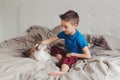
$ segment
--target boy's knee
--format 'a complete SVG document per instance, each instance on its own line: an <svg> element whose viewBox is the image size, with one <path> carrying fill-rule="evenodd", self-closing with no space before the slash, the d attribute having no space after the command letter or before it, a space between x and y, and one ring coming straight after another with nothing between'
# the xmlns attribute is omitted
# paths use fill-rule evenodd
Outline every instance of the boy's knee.
<svg viewBox="0 0 120 80"><path fill-rule="evenodd" d="M59 60L63 59L62 58L62 55L60 54L56 54L56 58Z"/></svg>

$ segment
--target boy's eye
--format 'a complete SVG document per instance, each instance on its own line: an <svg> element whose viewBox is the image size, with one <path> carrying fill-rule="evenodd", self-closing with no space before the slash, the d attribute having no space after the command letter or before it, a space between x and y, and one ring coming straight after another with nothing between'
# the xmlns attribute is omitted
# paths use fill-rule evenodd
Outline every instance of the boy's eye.
<svg viewBox="0 0 120 80"><path fill-rule="evenodd" d="M61 25L62 28L67 28L69 27L65 25Z"/></svg>
<svg viewBox="0 0 120 80"><path fill-rule="evenodd" d="M64 26L64 28L69 28L66 26Z"/></svg>
<svg viewBox="0 0 120 80"><path fill-rule="evenodd" d="M61 26L64 28L69 28L66 26Z"/></svg>

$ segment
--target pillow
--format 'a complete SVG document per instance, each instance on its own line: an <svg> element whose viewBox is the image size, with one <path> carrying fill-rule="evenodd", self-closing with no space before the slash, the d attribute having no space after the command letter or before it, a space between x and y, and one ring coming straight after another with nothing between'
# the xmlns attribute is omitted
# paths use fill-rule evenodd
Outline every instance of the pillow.
<svg viewBox="0 0 120 80"><path fill-rule="evenodd" d="M53 28L53 29L48 32L48 36L49 38L55 36L60 32L62 31L62 29L60 25L57 26Z"/></svg>
<svg viewBox="0 0 120 80"><path fill-rule="evenodd" d="M120 39L116 37L105 35L89 34L85 34L87 40L89 44L89 47L90 49L96 47L96 46L99 47L103 48L105 50L118 50L116 49L120 50L120 45L118 44L120 41Z"/></svg>
<svg viewBox="0 0 120 80"><path fill-rule="evenodd" d="M104 36L105 39L107 43L112 50L120 50L120 45L119 42L120 44L120 39L116 37L110 36Z"/></svg>
<svg viewBox="0 0 120 80"><path fill-rule="evenodd" d="M33 38L37 40L37 41L40 40L40 41L48 38L48 36L47 35L50 30L46 27L42 27L37 25L32 25L34 26L30 26L30 27L27 31L27 35L29 35Z"/></svg>
<svg viewBox="0 0 120 80"><path fill-rule="evenodd" d="M102 49L107 50L111 50L110 46L108 44L103 35L89 34L85 34L87 40L89 44L89 48L92 49L96 47L100 47Z"/></svg>

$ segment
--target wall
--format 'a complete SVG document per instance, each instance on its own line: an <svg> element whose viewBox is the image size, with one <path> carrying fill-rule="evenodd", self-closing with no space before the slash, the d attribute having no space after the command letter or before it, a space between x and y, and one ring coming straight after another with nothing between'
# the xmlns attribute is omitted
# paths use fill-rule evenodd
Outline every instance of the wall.
<svg viewBox="0 0 120 80"><path fill-rule="evenodd" d="M3 41L3 30L2 27L3 29L2 17L2 0L0 0L0 42Z"/></svg>
<svg viewBox="0 0 120 80"><path fill-rule="evenodd" d="M19 32L18 30L19 28L18 24L18 20L17 16L18 18L17 13L17 0L2 0L2 16L3 30L3 39L6 40L10 38L12 38L18 36Z"/></svg>
<svg viewBox="0 0 120 80"><path fill-rule="evenodd" d="M89 33L111 35L115 36L120 38L120 9L119 11L120 4L119 6L120 0L3 0L3 9L3 18L2 22L3 26L3 33L4 35L3 40L18 36L25 33L25 31L29 26L34 25L47 26L45 27L51 28L55 27L55 26L60 24L60 22L59 15L63 13L68 10L72 9L76 11L77 11L80 16L80 24L78 29L83 33Z"/></svg>

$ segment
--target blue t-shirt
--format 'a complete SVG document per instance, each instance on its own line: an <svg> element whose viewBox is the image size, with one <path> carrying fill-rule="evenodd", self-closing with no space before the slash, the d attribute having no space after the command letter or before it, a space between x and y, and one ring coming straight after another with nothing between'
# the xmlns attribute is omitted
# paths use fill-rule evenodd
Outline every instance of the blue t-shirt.
<svg viewBox="0 0 120 80"><path fill-rule="evenodd" d="M57 36L58 38L66 40L65 41L65 47L67 52L69 53L73 52L78 53L83 53L82 48L85 48L83 47L88 46L88 44L86 39L77 29L74 35L68 35L63 32L65 31L60 32Z"/></svg>

